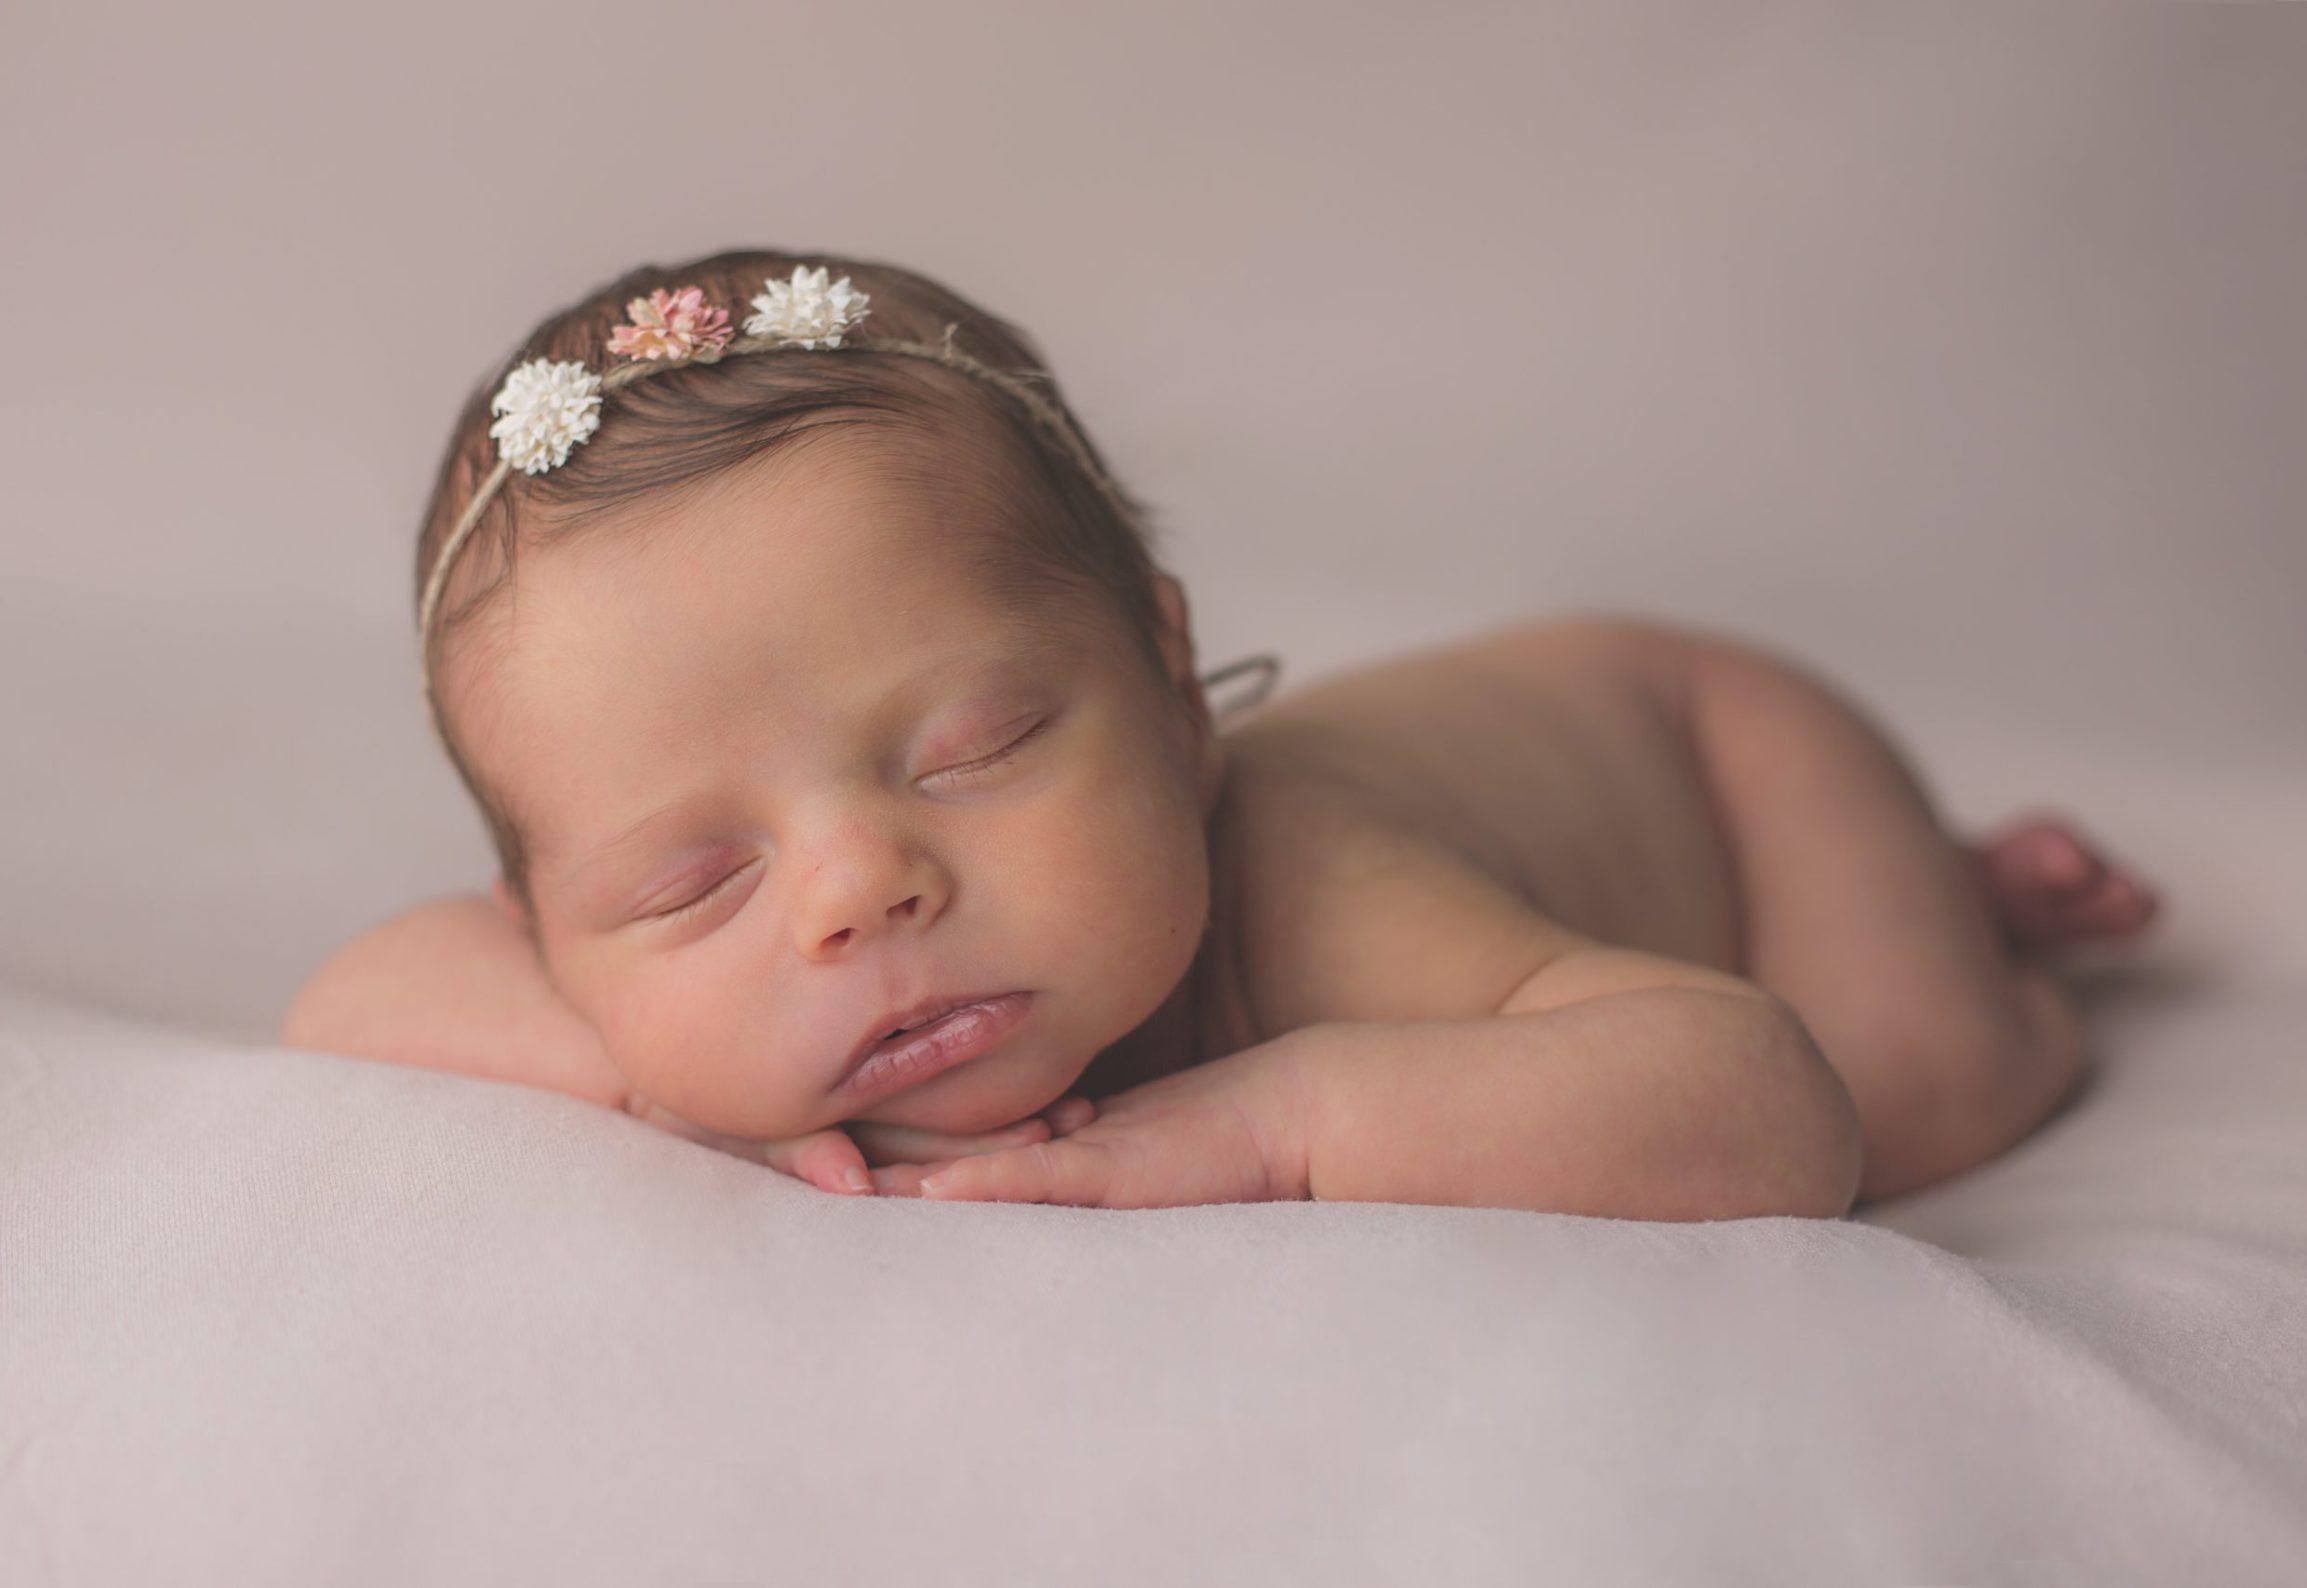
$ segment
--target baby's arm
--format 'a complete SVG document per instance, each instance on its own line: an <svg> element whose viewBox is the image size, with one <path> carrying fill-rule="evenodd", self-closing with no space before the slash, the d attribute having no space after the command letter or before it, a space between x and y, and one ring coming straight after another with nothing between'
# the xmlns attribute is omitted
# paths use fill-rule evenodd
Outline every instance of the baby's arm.
<svg viewBox="0 0 2307 1588"><path fill-rule="evenodd" d="M1853 1205L1862 1164L1858 1117L1838 1076L1791 1009L1775 998L1693 984L1647 984L1480 1018L1324 1023L1290 1034L1311 1087L1305 1161L1314 1198L1504 1207L1640 1220L1687 1221L1794 1215L1840 1219ZM1608 957L1648 967L1654 956L1598 950L1571 959Z"/></svg>
<svg viewBox="0 0 2307 1588"><path fill-rule="evenodd" d="M297 996L284 1019L280 1040L289 1047L433 1067L557 1091L632 1113L646 1124L767 1166L830 1191L870 1191L878 1167L890 1190L954 1158L1046 1140L1095 1110L1075 1097L1002 1129L965 1137L899 1125L832 1126L770 1141L727 1136L679 1117L638 1093L615 1066L594 1029L555 991L530 941L505 911L484 895L460 895L430 901L354 939L323 964Z"/></svg>
<svg viewBox="0 0 2307 1588"><path fill-rule="evenodd" d="M286 1046L433 1067L549 1089L625 1110L633 1106L632 1088L611 1061L596 1032L554 990L530 941L507 915L484 895L459 895L429 901L357 937L324 963L301 990L285 1016L280 1039Z"/></svg>
<svg viewBox="0 0 2307 1588"><path fill-rule="evenodd" d="M1501 1207L1647 1220L1699 1220L1799 1214L1839 1217L1850 1209L1863 1160L1857 1113L1842 1080L1793 1008L1744 976L1599 940L1557 921L1459 853L1346 805L1299 804L1291 832L1245 825L1243 848L1319 840L1321 864L1296 867L1290 888L1246 892L1245 920L1268 995L1259 1005L1303 1082L1299 1137L1307 1189L1314 1198Z"/></svg>

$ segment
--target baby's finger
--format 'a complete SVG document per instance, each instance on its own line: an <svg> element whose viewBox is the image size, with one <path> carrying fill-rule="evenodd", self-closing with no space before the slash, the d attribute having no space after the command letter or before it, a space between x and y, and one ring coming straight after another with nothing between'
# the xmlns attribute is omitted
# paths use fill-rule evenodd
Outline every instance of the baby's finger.
<svg viewBox="0 0 2307 1588"><path fill-rule="evenodd" d="M1000 1201L1110 1207L1117 1161L1108 1144L1095 1141L1067 1140L959 1160L944 1170L931 1170L916 1193L924 1199Z"/></svg>
<svg viewBox="0 0 2307 1588"><path fill-rule="evenodd" d="M878 1167L901 1163L916 1163L935 1156L958 1156L1001 1151L1068 1134L1090 1122L1097 1114L1097 1105L1085 1096L1066 1097L1037 1114L995 1131L961 1136L922 1127L853 1120L846 1127L862 1150L868 1165Z"/></svg>
<svg viewBox="0 0 2307 1588"><path fill-rule="evenodd" d="M1044 1112L1043 1117L1049 1118L1054 1136L1063 1136L1088 1124L1097 1114L1097 1104L1086 1096L1073 1096L1064 1099Z"/></svg>
<svg viewBox="0 0 2307 1588"><path fill-rule="evenodd" d="M1003 1150L1048 1139L1052 1133L1049 1121L1038 1114L995 1131L974 1135L959 1135L918 1127L879 1122L849 1121L844 1128L850 1133L868 1165L875 1166Z"/></svg>
<svg viewBox="0 0 2307 1588"><path fill-rule="evenodd" d="M925 1163L898 1163L872 1169L870 1173L876 1194L887 1196L916 1197L920 1195L920 1180L960 1160L953 1158L944 1158Z"/></svg>
<svg viewBox="0 0 2307 1588"><path fill-rule="evenodd" d="M847 1194L873 1194L873 1186L862 1154L845 1130L837 1126L799 1136L760 1143L760 1157L771 1168L829 1191Z"/></svg>
<svg viewBox="0 0 2307 1588"><path fill-rule="evenodd" d="M829 1191L870 1194L871 1185L862 1156L849 1136L838 1126L790 1138L765 1140L732 1136L695 1124L635 1092L628 1099L625 1110L652 1126L734 1156L765 1163L768 1167Z"/></svg>

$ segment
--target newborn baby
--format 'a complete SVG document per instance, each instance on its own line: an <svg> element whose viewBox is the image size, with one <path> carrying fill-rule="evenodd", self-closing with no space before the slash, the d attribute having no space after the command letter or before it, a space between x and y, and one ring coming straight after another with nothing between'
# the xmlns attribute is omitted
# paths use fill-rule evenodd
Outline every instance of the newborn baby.
<svg viewBox="0 0 2307 1588"><path fill-rule="evenodd" d="M2155 901L2057 820L2026 821L1974 848L1943 831L1914 775L1850 703L1795 665L1724 637L1603 613L1518 623L1334 677L1223 721L1208 703L1183 589L1152 562L1143 510L1114 484L1022 334L919 275L889 266L748 251L628 276L545 322L522 355L554 386L477 391L455 430L418 551L428 700L498 853L492 893L429 902L340 949L301 991L282 1028L289 1045L464 1070L588 1097L838 1191L1141 1207L1303 1197L1501 1206L1662 1220L1843 1212L1972 1167L2031 1132L2079 1080L2082 1037L2053 959L2063 944L2141 929ZM726 319L756 291L744 341Z"/></svg>

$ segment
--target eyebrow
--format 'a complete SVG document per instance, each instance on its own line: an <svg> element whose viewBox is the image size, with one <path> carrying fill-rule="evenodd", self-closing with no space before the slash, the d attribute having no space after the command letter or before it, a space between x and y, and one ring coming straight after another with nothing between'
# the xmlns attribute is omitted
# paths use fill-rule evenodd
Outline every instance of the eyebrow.
<svg viewBox="0 0 2307 1588"><path fill-rule="evenodd" d="M599 844L572 857L560 868L565 876L574 877L596 869L631 849L640 847L640 842L656 827L675 817L710 803L712 796L710 789L696 789L659 805Z"/></svg>
<svg viewBox="0 0 2307 1588"><path fill-rule="evenodd" d="M1008 680L1049 662L1061 648L1045 644L1031 644L980 654L968 661L934 663L897 685L882 700L868 720L887 718L896 702L927 693L940 683L951 682L960 687L979 687ZM716 791L709 786L692 789L657 805L594 846L564 858L550 853L536 858L545 862L542 869L563 886L602 868L638 846L659 826L715 801Z"/></svg>

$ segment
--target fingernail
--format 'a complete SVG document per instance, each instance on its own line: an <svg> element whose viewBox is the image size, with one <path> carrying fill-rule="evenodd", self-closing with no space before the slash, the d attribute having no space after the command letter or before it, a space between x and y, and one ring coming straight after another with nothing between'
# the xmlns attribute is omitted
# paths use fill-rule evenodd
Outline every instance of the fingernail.
<svg viewBox="0 0 2307 1588"><path fill-rule="evenodd" d="M920 1182L920 1191L925 1196L932 1195L940 1188L942 1181L942 1176L926 1176Z"/></svg>
<svg viewBox="0 0 2307 1588"><path fill-rule="evenodd" d="M865 1192L871 1189L870 1179L865 1170L858 1166L852 1165L843 1170L842 1183L847 1190L853 1192Z"/></svg>

